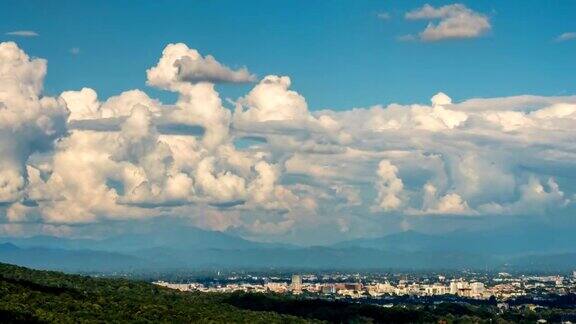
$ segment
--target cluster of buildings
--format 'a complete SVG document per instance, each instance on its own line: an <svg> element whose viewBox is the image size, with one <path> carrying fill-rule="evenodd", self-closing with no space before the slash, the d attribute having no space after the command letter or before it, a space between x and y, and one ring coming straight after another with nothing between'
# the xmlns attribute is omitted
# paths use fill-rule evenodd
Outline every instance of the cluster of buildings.
<svg viewBox="0 0 576 324"><path fill-rule="evenodd" d="M434 280L427 279L398 280L393 283L386 280L382 282L375 280L357 278L356 282L326 282L313 275L300 276L292 274L290 282L275 280L271 278L258 278L263 282L259 283L238 282L223 284L207 285L196 283L177 284L160 281L154 284L185 291L224 292L242 291L249 292L271 292L280 293L328 295L337 297L360 298L388 296L436 296L451 295L468 298L479 299L488 299L493 296L500 300L504 300L531 294L563 294L576 292L576 271L573 278L567 279L561 276L526 276L514 277L505 273L501 273L494 277L487 279L489 286L477 279L465 279L461 278L448 280L443 276L439 276Z"/></svg>
<svg viewBox="0 0 576 324"><path fill-rule="evenodd" d="M364 284L360 282L346 283L302 283L298 276L293 276L292 284L282 283L268 283L264 286L270 291L280 293L291 292L295 294L305 292L327 295L337 295L354 298L369 297L379 297L385 295L395 295L400 296L405 295L424 296L443 295L450 294L463 297L483 299L491 297L491 292L485 288L484 284L480 282L469 282L462 280L456 280L452 281L447 284L438 282L439 283L425 284L400 280L396 286L387 281L383 283L374 283Z"/></svg>

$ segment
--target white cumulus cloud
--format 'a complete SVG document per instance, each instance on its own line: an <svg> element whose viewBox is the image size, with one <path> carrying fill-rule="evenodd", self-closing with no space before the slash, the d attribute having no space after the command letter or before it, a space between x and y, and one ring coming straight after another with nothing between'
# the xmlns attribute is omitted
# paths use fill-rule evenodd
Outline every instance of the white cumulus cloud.
<svg viewBox="0 0 576 324"><path fill-rule="evenodd" d="M398 168L392 164L387 160L382 160L378 166L377 174L379 178L376 184L376 188L378 195L376 202L376 209L381 209L385 211L389 211L399 209L402 203L401 195L404 187L402 180L398 176Z"/></svg>
<svg viewBox="0 0 576 324"><path fill-rule="evenodd" d="M438 41L446 39L469 38L476 38L488 32L492 27L490 23L489 18L485 15L474 11L462 4L454 4L438 7L434 7L428 4L426 4L420 8L410 11L405 14L405 18L409 20L426 20L430 21L425 29L418 36L423 41Z"/></svg>
<svg viewBox="0 0 576 324"><path fill-rule="evenodd" d="M204 82L211 83L243 83L256 81L256 77L245 68L241 68L237 70L233 70L221 64L212 55L202 56L197 50L188 48L185 44L177 43L166 46L157 65L147 71L148 81L149 85L165 89L175 90L182 87L183 84L192 84Z"/></svg>

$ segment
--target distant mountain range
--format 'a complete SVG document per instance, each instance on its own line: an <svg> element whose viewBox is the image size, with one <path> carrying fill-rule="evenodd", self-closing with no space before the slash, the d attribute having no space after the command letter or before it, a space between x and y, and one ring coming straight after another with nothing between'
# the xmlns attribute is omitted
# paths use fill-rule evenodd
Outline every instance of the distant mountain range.
<svg viewBox="0 0 576 324"><path fill-rule="evenodd" d="M80 240L41 236L25 238L0 238L0 261L41 269L49 269L78 272L152 271L183 269L189 270L224 267L229 268L293 268L326 269L437 270L478 269L536 271L568 271L576 268L576 237L568 230L527 226L523 228L476 232L455 232L439 235L432 235L409 231L377 238L346 241L329 246L299 247L283 244L273 244L254 242L224 233L184 227L158 229L153 233L132 234L99 240Z"/></svg>
<svg viewBox="0 0 576 324"><path fill-rule="evenodd" d="M409 231L394 234L378 238L353 240L335 244L334 247L353 247L372 248L389 251L424 252L451 252L484 254L498 256L518 256L532 254L567 253L576 252L576 236L573 230L569 229L547 227L540 225L526 225L522 226L485 231L458 231L437 235L432 235Z"/></svg>
<svg viewBox="0 0 576 324"><path fill-rule="evenodd" d="M60 270L72 272L107 272L123 270L153 268L157 266L147 260L138 258L134 256L119 253L87 250L72 250L38 247L21 248L11 243L2 243L0 246L0 262L14 264L39 269L43 269Z"/></svg>
<svg viewBox="0 0 576 324"><path fill-rule="evenodd" d="M127 234L119 236L115 236L101 240L79 239L72 239L49 236L38 236L23 238L4 238L0 237L0 242L9 242L21 247L39 247L62 249L86 249L103 251L126 252L132 252L146 249L163 248L170 248L191 250L211 248L224 249L232 247L236 249L275 247L285 245L269 245L264 243L254 242L220 232L212 231L207 231L192 227L164 227L157 229L150 233Z"/></svg>

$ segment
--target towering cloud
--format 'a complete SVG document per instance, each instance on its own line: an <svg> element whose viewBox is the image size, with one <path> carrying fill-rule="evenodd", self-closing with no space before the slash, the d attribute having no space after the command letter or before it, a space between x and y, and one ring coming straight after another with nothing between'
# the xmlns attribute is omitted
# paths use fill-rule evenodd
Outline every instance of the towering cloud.
<svg viewBox="0 0 576 324"><path fill-rule="evenodd" d="M14 43L0 43L0 202L13 202L25 198L25 191L28 180L26 169L26 164L30 155L35 152L48 150L55 139L64 134L66 130L65 121L68 113L63 102L55 98L42 96L43 80L46 74L46 61L42 59L31 59Z"/></svg>
<svg viewBox="0 0 576 324"><path fill-rule="evenodd" d="M402 201L400 195L401 195L404 187L402 180L397 176L398 169L387 160L382 160L379 164L377 173L379 178L376 185L378 196L376 201L377 207L386 211L396 210L401 207Z"/></svg>

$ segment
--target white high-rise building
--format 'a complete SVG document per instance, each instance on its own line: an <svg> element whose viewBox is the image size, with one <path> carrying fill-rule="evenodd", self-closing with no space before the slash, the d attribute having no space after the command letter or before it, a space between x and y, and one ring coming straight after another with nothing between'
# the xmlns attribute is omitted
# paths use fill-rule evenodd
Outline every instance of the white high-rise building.
<svg viewBox="0 0 576 324"><path fill-rule="evenodd" d="M302 280L300 275L294 274L293 276L292 274L291 284L291 288L293 292L297 292L297 293L302 291Z"/></svg>
<svg viewBox="0 0 576 324"><path fill-rule="evenodd" d="M564 278L560 276L557 276L555 280L555 285L558 287L562 287L563 285Z"/></svg>
<svg viewBox="0 0 576 324"><path fill-rule="evenodd" d="M440 284L436 284L428 285L424 286L424 294L427 295L443 295L449 292L449 288L447 286Z"/></svg>
<svg viewBox="0 0 576 324"><path fill-rule="evenodd" d="M450 294L456 295L458 292L458 283L455 281L451 281L450 286Z"/></svg>
<svg viewBox="0 0 576 324"><path fill-rule="evenodd" d="M395 292L395 287L388 282L384 282L386 283L379 283L375 285L375 290L379 293L387 293L391 294Z"/></svg>
<svg viewBox="0 0 576 324"><path fill-rule="evenodd" d="M450 294L458 295L460 296L469 297L471 293L471 288L469 283L461 279L459 280L455 280L451 281L450 286Z"/></svg>
<svg viewBox="0 0 576 324"><path fill-rule="evenodd" d="M470 284L471 291L471 295L474 297L478 297L482 296L485 291L485 288L484 283L478 282L474 282Z"/></svg>

